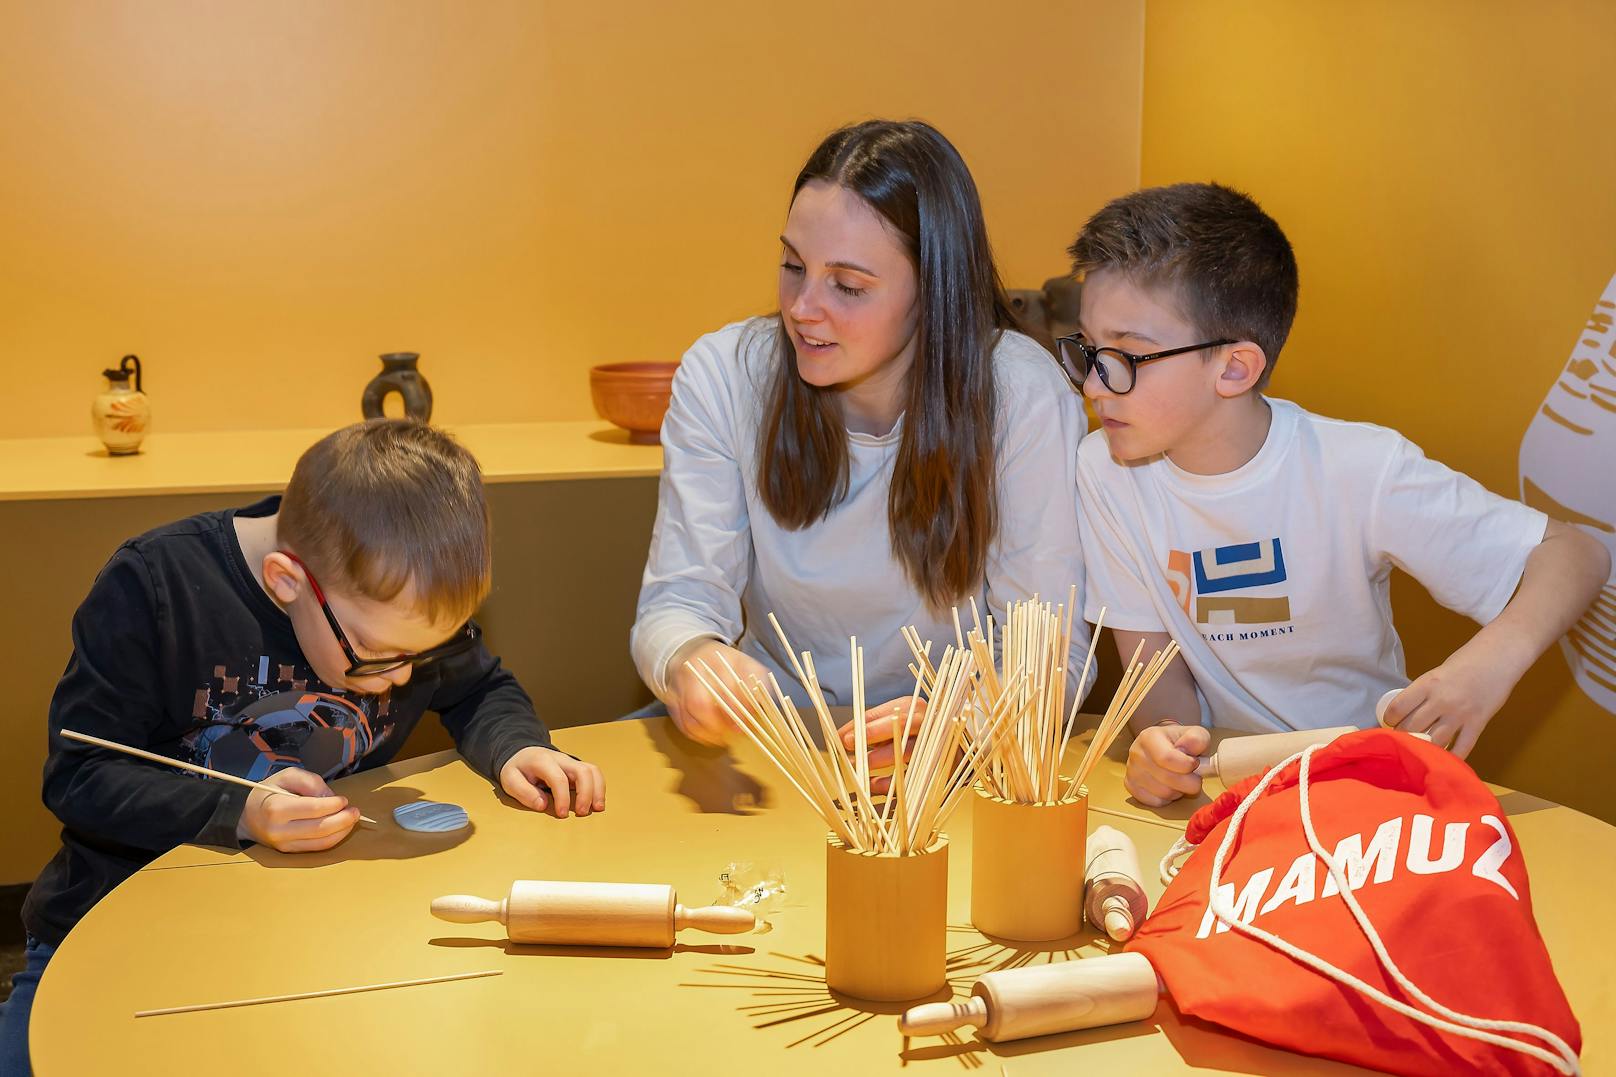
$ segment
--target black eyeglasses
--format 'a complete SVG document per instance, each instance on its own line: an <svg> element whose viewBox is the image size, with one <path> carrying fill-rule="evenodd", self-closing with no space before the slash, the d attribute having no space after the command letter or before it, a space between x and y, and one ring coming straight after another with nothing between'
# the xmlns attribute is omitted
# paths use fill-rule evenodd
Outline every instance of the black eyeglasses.
<svg viewBox="0 0 1616 1077"><path fill-rule="evenodd" d="M351 645L308 566L293 554L283 551L286 556L303 569L312 591L339 645L351 664L344 674L350 677L375 676L390 672L407 665L419 667L465 652L477 644L482 630L473 622L469 621L447 642L422 652L362 660Z"/></svg>
<svg viewBox="0 0 1616 1077"><path fill-rule="evenodd" d="M1222 339L1140 355L1108 347L1095 347L1083 340L1081 334L1073 334L1056 340L1060 366L1076 392L1081 393L1088 373L1097 368L1102 384L1113 394L1124 395L1134 387L1138 365L1147 362L1209 348L1235 344L1234 340Z"/></svg>

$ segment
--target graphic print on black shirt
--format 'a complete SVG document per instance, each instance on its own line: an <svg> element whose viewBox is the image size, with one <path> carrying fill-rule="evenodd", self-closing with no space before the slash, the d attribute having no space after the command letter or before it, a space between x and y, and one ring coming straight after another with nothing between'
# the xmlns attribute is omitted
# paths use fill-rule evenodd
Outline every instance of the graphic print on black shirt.
<svg viewBox="0 0 1616 1077"><path fill-rule="evenodd" d="M197 727L182 738L183 760L259 782L281 770L296 767L313 772L328 780L353 772L373 749L387 742L396 728L389 717L391 692L353 698L331 691L304 663L286 664L266 654L216 666L208 682L196 690L192 715Z"/></svg>

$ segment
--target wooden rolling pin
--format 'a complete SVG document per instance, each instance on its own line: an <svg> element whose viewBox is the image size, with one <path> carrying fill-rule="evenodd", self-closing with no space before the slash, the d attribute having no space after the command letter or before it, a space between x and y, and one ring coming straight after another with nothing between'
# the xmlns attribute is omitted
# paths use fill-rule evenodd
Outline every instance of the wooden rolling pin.
<svg viewBox="0 0 1616 1077"><path fill-rule="evenodd" d="M1360 731L1355 725L1280 733L1230 737L1224 740L1215 752L1199 759L1196 774L1203 776L1210 773L1216 776L1227 786L1252 775L1257 774L1311 745L1324 745L1343 735ZM1377 717L1383 722L1385 706L1397 692L1393 691L1383 696L1377 704ZM1408 734L1430 742L1430 736L1424 733Z"/></svg>
<svg viewBox="0 0 1616 1077"><path fill-rule="evenodd" d="M971 999L960 1003L932 1003L913 1007L899 1018L900 1031L906 1035L942 1034L968 1024L980 1030L981 1038L992 1041L1012 1040L1149 1018L1155 1010L1161 985L1150 962L1141 954L1129 952L1052 964L1038 965L984 974L973 986Z"/></svg>
<svg viewBox="0 0 1616 1077"><path fill-rule="evenodd" d="M1148 903L1134 845L1127 835L1109 826L1100 826L1091 832L1087 840L1084 898L1085 917L1091 925L1102 928L1111 939L1121 942L1131 938L1148 913Z"/></svg>
<svg viewBox="0 0 1616 1077"><path fill-rule="evenodd" d="M676 931L692 929L718 934L740 934L754 929L756 919L750 910L726 906L688 907L678 904L672 886L656 884L516 880L506 899L496 900L464 895L443 896L432 901L430 910L436 918L457 923L499 922L507 926L509 939L514 943L667 948L674 944Z"/></svg>
<svg viewBox="0 0 1616 1077"><path fill-rule="evenodd" d="M1324 745L1345 734L1359 731L1357 726L1342 726L1292 732L1230 737L1225 739L1211 755L1199 758L1196 775L1214 774L1226 785L1231 785L1248 776L1259 773L1311 745Z"/></svg>

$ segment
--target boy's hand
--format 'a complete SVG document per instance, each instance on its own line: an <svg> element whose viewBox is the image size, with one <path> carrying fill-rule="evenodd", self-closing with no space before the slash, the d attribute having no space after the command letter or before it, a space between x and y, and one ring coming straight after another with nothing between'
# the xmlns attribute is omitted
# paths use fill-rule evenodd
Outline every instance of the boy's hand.
<svg viewBox="0 0 1616 1077"><path fill-rule="evenodd" d="M905 696L866 710L866 728L869 769L891 771L895 765L894 741L902 732L907 722L910 734L902 752L906 763L912 755L920 726L926 714L926 700L915 696ZM849 721L838 729L838 735L844 748L850 751L856 747L856 734L853 721ZM871 778L870 793L879 794L889 791L893 779L889 774Z"/></svg>
<svg viewBox="0 0 1616 1077"><path fill-rule="evenodd" d="M509 795L533 811L550 814L559 820L570 814L583 817L605 809L604 779L598 766L577 760L561 752L531 745L514 754L502 768L499 777L501 787Z"/></svg>
<svg viewBox="0 0 1616 1077"><path fill-rule="evenodd" d="M1427 733L1435 745L1448 748L1462 760L1470 753L1489 720L1505 703L1515 682L1510 670L1496 663L1479 662L1468 658L1462 649L1440 666L1422 675L1395 696L1386 706L1382 721L1387 726L1409 732Z"/></svg>
<svg viewBox="0 0 1616 1077"><path fill-rule="evenodd" d="M719 701L687 665L705 663L722 683L731 686L743 701L749 697L734 682L724 664L726 660L745 685L750 685L754 676L768 686L769 671L761 663L740 651L714 639L704 638L688 644L677 652L668 667L668 682L672 697L667 701L671 718L685 736L700 744L719 746L727 743L737 731L733 722Z"/></svg>
<svg viewBox="0 0 1616 1077"><path fill-rule="evenodd" d="M261 789L251 790L237 828L238 839L253 841L287 853L321 851L335 846L350 833L359 820L360 810L350 805L346 798L334 793L320 776L302 769L292 768L278 771L262 783L286 791L277 795Z"/></svg>
<svg viewBox="0 0 1616 1077"><path fill-rule="evenodd" d="M1210 732L1201 726L1182 726L1171 721L1145 728L1138 734L1130 748L1124 782L1126 789L1133 798L1147 806L1160 807L1183 796L1196 796L1202 791L1202 780L1195 772L1200 757L1210 747Z"/></svg>

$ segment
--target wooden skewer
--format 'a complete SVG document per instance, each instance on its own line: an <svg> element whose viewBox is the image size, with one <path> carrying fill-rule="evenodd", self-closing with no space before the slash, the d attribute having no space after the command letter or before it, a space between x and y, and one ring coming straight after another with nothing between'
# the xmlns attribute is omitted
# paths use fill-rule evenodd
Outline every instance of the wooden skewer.
<svg viewBox="0 0 1616 1077"><path fill-rule="evenodd" d="M701 660L688 666L705 688L710 692L740 729L781 772L792 786L838 836L850 845L857 847L862 845L846 827L840 813L807 791L798 779L799 770L785 761L789 758L770 743L772 739L760 728L750 709L740 698L705 661Z"/></svg>
<svg viewBox="0 0 1616 1077"><path fill-rule="evenodd" d="M139 1011L133 1015L137 1018L203 1011L369 992L502 975L502 970L486 970L475 972L306 992Z"/></svg>
<svg viewBox="0 0 1616 1077"><path fill-rule="evenodd" d="M731 681L701 662L689 666L730 717L845 844L857 851L907 855L932 843L963 789L979 779L993 741L976 742L967 713L977 702L977 661L970 649L949 646L935 665L929 658L930 643L922 643L911 625L902 634L917 659L911 670L917 681L907 716L890 718L896 759L887 797L878 810L870 790L868 712L863 649L853 637L849 650L853 710L853 747L846 747L836 729L810 652L795 652L777 618L769 617L803 686L827 743L823 753L812 748L805 717L774 680L741 686L733 668L725 665ZM1011 705L1017 699L1008 694L990 714L990 729L1019 713ZM900 755L912 736L916 747L906 761ZM1021 681L1017 678L1012 690L1019 693Z"/></svg>
<svg viewBox="0 0 1616 1077"><path fill-rule="evenodd" d="M101 738L65 728L59 731L64 738L119 752L149 761L210 777L241 786L265 791L272 794L299 796L294 791L255 781ZM375 820L361 814L359 822L376 826Z"/></svg>
<svg viewBox="0 0 1616 1077"><path fill-rule="evenodd" d="M1066 788L1074 795L1085 783L1093 768L1122 730L1127 727L1132 716L1153 686L1180 651L1178 645L1170 641L1165 649L1153 656L1147 667L1137 666L1138 647L1106 717L1091 743L1082 765Z"/></svg>
<svg viewBox="0 0 1616 1077"><path fill-rule="evenodd" d="M1083 697L1083 686L1086 682L1108 607L1102 606L1095 624L1090 643L1066 724L1057 758L1063 757L1070 740L1077 713Z"/></svg>

